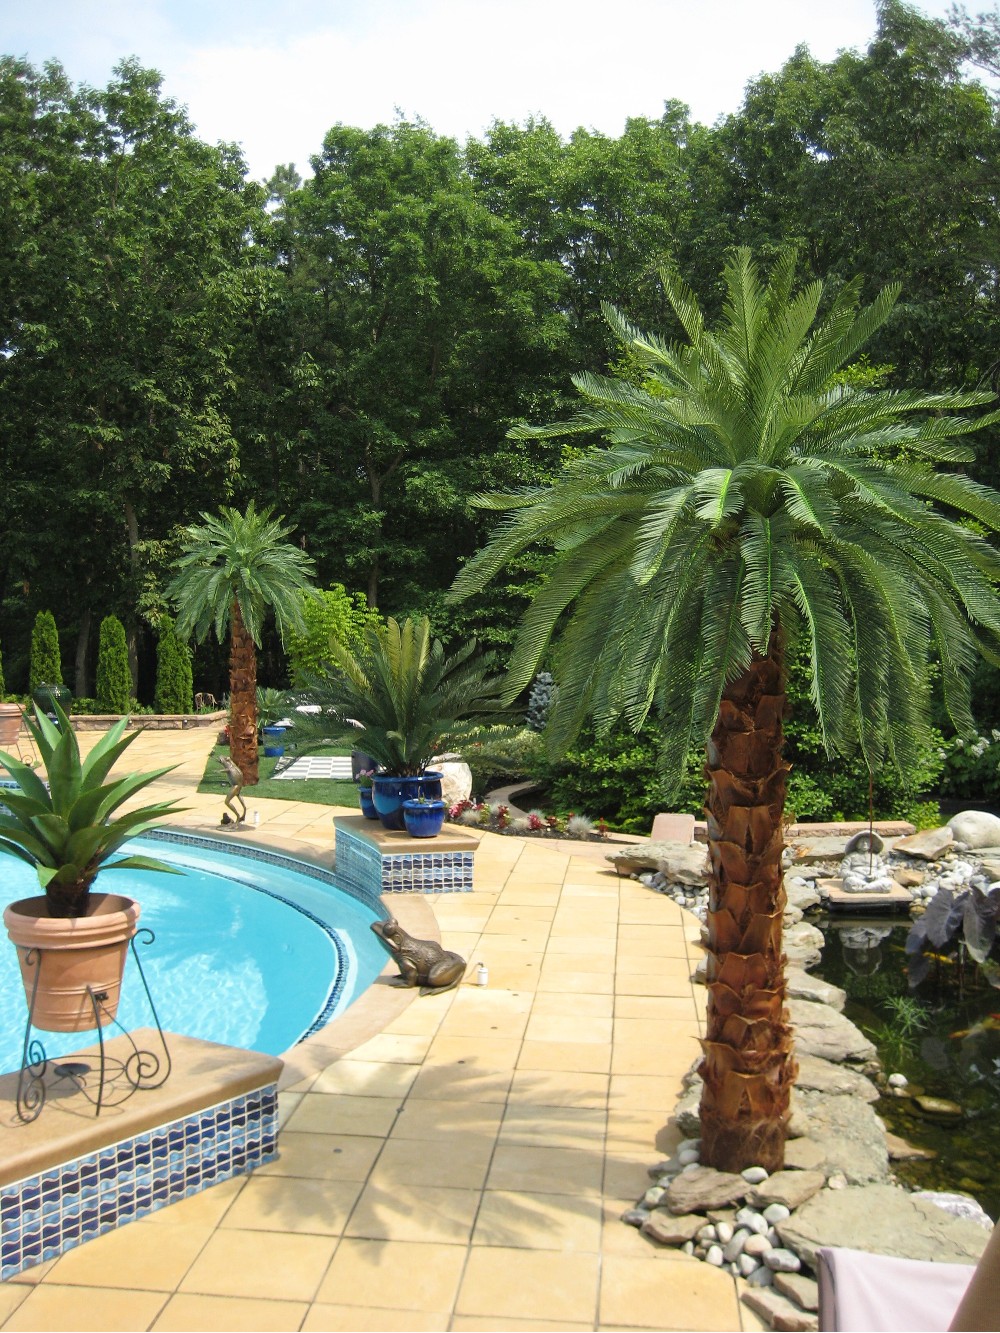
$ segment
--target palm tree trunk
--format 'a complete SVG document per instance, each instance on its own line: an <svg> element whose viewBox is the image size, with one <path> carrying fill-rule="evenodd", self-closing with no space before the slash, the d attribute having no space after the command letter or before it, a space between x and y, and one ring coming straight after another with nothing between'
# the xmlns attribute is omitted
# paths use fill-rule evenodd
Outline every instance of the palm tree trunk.
<svg viewBox="0 0 1000 1333"><path fill-rule="evenodd" d="M238 600L234 598L232 606L230 632L230 751L233 760L243 773L245 786L255 785L258 781L257 711L256 706L256 647L252 638L245 628Z"/></svg>
<svg viewBox="0 0 1000 1333"><path fill-rule="evenodd" d="M702 1041L701 1161L726 1172L757 1164L771 1171L782 1167L791 1089L797 1070L791 1054L792 1036L786 1017L782 920L786 900L782 882L783 816L788 765L782 760L785 678L782 643L776 631L766 657L756 657L744 675L725 689L707 752L706 773L710 781L707 809L710 861L707 977L709 996L706 1038Z"/></svg>

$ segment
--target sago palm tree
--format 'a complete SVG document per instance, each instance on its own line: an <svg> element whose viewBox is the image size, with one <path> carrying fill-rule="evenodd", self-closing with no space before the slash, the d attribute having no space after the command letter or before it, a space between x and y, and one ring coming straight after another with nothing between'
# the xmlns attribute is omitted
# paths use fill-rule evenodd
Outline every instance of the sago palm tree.
<svg viewBox="0 0 1000 1333"><path fill-rule="evenodd" d="M585 373L574 381L585 403L572 422L512 431L520 439L598 432L603 441L571 461L552 486L478 498L485 507L510 511L487 546L463 569L453 592L466 596L533 542L553 547L550 573L524 617L511 666L511 693L527 686L552 638L559 695L550 724L554 749L565 745L589 713L603 729L622 714L636 730L654 706L663 720L665 772L677 775L690 745L705 745L710 873L707 1031L703 1044L702 1161L723 1169L781 1165L794 1069L785 1001L781 852L787 766L782 757L787 641L804 637L812 664L812 697L829 753L860 749L870 769L891 761L905 773L927 731L929 653L937 655L946 706L960 731L970 728L968 677L980 647L994 653L1000 634L1000 606L994 589L1000 558L980 533L1000 528L1000 497L958 472L936 470L974 457L954 440L998 419L941 415L989 401L989 394L870 390L834 378L891 313L899 289L885 289L871 305L860 309L857 283L844 288L820 318L821 283L794 292L794 260L783 257L764 282L748 251L738 251L725 268L726 302L717 328L710 332L691 293L674 274L663 274L667 294L688 338L682 345L641 334L611 308L605 316L643 371L641 385Z"/></svg>
<svg viewBox="0 0 1000 1333"><path fill-rule="evenodd" d="M202 523L183 529L185 543L166 595L177 608L175 631L183 639L193 634L200 643L213 628L220 643L230 638L230 747L233 760L242 771L247 786L258 782L256 683L257 654L266 613L272 610L283 643L289 630L304 632L301 604L303 593L311 588L310 578L314 567L311 558L286 539L292 530L273 517L271 508L258 511L251 500L244 515L234 508L222 507L217 515L201 513Z"/></svg>
<svg viewBox="0 0 1000 1333"><path fill-rule="evenodd" d="M344 733L347 724L361 724L364 732L352 734L367 753L391 776L414 776L422 774L433 755L459 742L472 728L472 721L499 721L504 676L493 672L494 655L477 656L475 639L450 654L432 635L429 618L412 616L400 623L390 617L385 624L368 626L359 644L349 648L335 641L331 645L332 659L321 675L308 682L301 698L321 708L319 716L304 718L301 729L306 740Z"/></svg>

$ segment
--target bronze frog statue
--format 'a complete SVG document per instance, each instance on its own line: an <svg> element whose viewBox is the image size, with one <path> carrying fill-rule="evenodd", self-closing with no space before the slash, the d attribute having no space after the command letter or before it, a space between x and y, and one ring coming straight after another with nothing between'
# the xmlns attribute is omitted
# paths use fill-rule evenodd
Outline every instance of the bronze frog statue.
<svg viewBox="0 0 1000 1333"><path fill-rule="evenodd" d="M372 922L370 927L386 946L399 968L400 975L395 984L410 987L420 986L423 994L451 989L461 981L467 966L466 960L456 953L444 949L437 941L416 939L410 935L392 917L386 920Z"/></svg>

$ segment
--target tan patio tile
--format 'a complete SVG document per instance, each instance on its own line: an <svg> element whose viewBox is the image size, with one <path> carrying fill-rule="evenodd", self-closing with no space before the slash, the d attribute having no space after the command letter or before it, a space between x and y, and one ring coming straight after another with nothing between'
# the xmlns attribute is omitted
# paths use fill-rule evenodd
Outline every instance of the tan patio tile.
<svg viewBox="0 0 1000 1333"><path fill-rule="evenodd" d="M351 1052L352 1061L359 1063L396 1063L409 1065L418 1064L422 1061L433 1038L433 1034L399 1034L382 1032L371 1038ZM320 1090L320 1079L312 1090Z"/></svg>
<svg viewBox="0 0 1000 1333"><path fill-rule="evenodd" d="M612 1048L610 1043L583 1041L574 1042L546 1041L524 1041L517 1063L518 1070L563 1071L603 1074L610 1073Z"/></svg>
<svg viewBox="0 0 1000 1333"><path fill-rule="evenodd" d="M57 1260L45 1284L166 1291L174 1290L213 1234L211 1226L156 1224L134 1222L107 1233L69 1251Z"/></svg>
<svg viewBox="0 0 1000 1333"><path fill-rule="evenodd" d="M472 1248L456 1304L456 1314L508 1318L536 1319L539 1311L557 1313L572 1322L589 1322L595 1318L597 1275L596 1255L560 1254L551 1251L535 1252L512 1248L481 1246Z"/></svg>
<svg viewBox="0 0 1000 1333"><path fill-rule="evenodd" d="M0 1287L0 1325L13 1314L16 1309L28 1296L30 1288L24 1285L18 1285L5 1281Z"/></svg>
<svg viewBox="0 0 1000 1333"><path fill-rule="evenodd" d="M309 1308L307 1303L273 1299L255 1299L189 1294L174 1294L152 1326L154 1333L198 1333L209 1328L215 1333L279 1333L299 1327Z"/></svg>
<svg viewBox="0 0 1000 1333"><path fill-rule="evenodd" d="M606 1019L612 1017L615 1007L614 995L608 994L597 994L549 992L540 992L535 995L531 1012L533 1016L577 1016L583 1021L588 1021L592 1018Z"/></svg>
<svg viewBox="0 0 1000 1333"><path fill-rule="evenodd" d="M372 1058L344 1058L333 1063L319 1074L313 1085L314 1093L393 1098L405 1097L417 1073L422 1056L413 1063L398 1063L390 1059L384 1063ZM394 1040L422 1042L425 1050L432 1038L428 1036L400 1036Z"/></svg>
<svg viewBox="0 0 1000 1333"><path fill-rule="evenodd" d="M686 957L687 943L684 932L680 927L667 925L639 925L626 923L619 926L618 934L620 951L629 951L633 953L644 953L661 958L673 957L682 958Z"/></svg>
<svg viewBox="0 0 1000 1333"><path fill-rule="evenodd" d="M690 998L693 989L689 981L678 980L676 995L654 996L619 995L615 997L614 1014L616 1019L653 1019L672 1022L676 1014L673 1007L674 1000L678 998Z"/></svg>
<svg viewBox="0 0 1000 1333"><path fill-rule="evenodd" d="M529 1319L525 1320L456 1315L449 1326L453 1333L582 1333L590 1333L593 1328L592 1322L562 1322L546 1320Z"/></svg>
<svg viewBox="0 0 1000 1333"><path fill-rule="evenodd" d="M642 953L632 950L618 950L615 963L616 969L621 975L656 974L675 982L678 988L673 993L682 995L690 993L694 984L691 979L694 969L686 957L661 957L654 954Z"/></svg>
<svg viewBox="0 0 1000 1333"><path fill-rule="evenodd" d="M480 947L484 951L498 948L519 949L526 953L535 952L544 952L549 938L549 928L547 924L530 923L526 924L500 922L494 925L491 921L484 929Z"/></svg>
<svg viewBox="0 0 1000 1333"><path fill-rule="evenodd" d="M508 1100L510 1104L520 1104L562 1107L605 1108L609 1082L608 1075L567 1071L555 1072L517 1069L510 1085Z"/></svg>
<svg viewBox="0 0 1000 1333"><path fill-rule="evenodd" d="M520 1037L491 1036L478 1034L470 1035L452 1035L440 1033L434 1040L428 1051L423 1069L444 1065L448 1066L463 1062L496 1071L515 1067L522 1044Z"/></svg>
<svg viewBox="0 0 1000 1333"><path fill-rule="evenodd" d="M436 1139L456 1133L485 1135L495 1139L504 1115L504 1103L469 1100L422 1099L412 1095L404 1105L393 1129L390 1141L397 1139Z"/></svg>
<svg viewBox="0 0 1000 1333"><path fill-rule="evenodd" d="M480 1190L427 1186L410 1186L403 1182L387 1190L371 1184L364 1189L348 1224L346 1235L353 1237L406 1241L422 1241L464 1245L469 1241L481 1195Z"/></svg>
<svg viewBox="0 0 1000 1333"><path fill-rule="evenodd" d="M504 924L518 928L523 924L536 928L541 924L549 925L558 910L554 904L508 904L505 899L494 908L489 921L491 927L496 928Z"/></svg>
<svg viewBox="0 0 1000 1333"><path fill-rule="evenodd" d="M366 1307L375 1304L382 1308L413 1311L451 1313L467 1255L466 1246L405 1241L345 1238L339 1246L317 1295L317 1301Z"/></svg>
<svg viewBox="0 0 1000 1333"><path fill-rule="evenodd" d="M682 1091L682 1075L640 1074L624 1074L612 1073L609 1100L609 1107L623 1109L661 1111L667 1116L671 1113ZM692 1045L692 1062L698 1049Z"/></svg>
<svg viewBox="0 0 1000 1333"><path fill-rule="evenodd" d="M371 1185L390 1192L397 1184L430 1185L466 1189L480 1189L485 1181L496 1137L494 1131L487 1133L448 1133L433 1139L391 1138L386 1144L368 1179Z"/></svg>
<svg viewBox="0 0 1000 1333"><path fill-rule="evenodd" d="M678 1021L692 1023L697 1022L697 1016L691 994L685 997L659 997L673 1012L656 1017L621 1017L616 1014L614 1021L614 1042L625 1045L631 1045L643 1043L656 1046L669 1040Z"/></svg>
<svg viewBox="0 0 1000 1333"><path fill-rule="evenodd" d="M490 1068L482 1068L473 1063L424 1065L415 1081L410 1095L419 1099L436 1099L455 1100L467 1098L471 1101L498 1103L505 1103L515 1071L506 1069L498 1071Z"/></svg>
<svg viewBox="0 0 1000 1333"><path fill-rule="evenodd" d="M651 1263L644 1257L632 1258L608 1254L602 1267L599 1327L650 1328L660 1330L711 1330L739 1328L739 1311L734 1280L731 1276L687 1256L687 1262Z"/></svg>
<svg viewBox="0 0 1000 1333"><path fill-rule="evenodd" d="M58 1260L52 1259L33 1266L7 1279L6 1282L12 1284L33 1286L43 1281Z"/></svg>
<svg viewBox="0 0 1000 1333"><path fill-rule="evenodd" d="M26 1291L25 1297L3 1325L5 1330L43 1330L92 1331L121 1331L125 1333L149 1327L166 1300L165 1293L133 1289L93 1290L82 1300L79 1287L57 1285L46 1283Z"/></svg>
<svg viewBox="0 0 1000 1333"><path fill-rule="evenodd" d="M676 995L677 985L675 979L660 972L626 974L619 971L615 979L615 993L625 995L670 997Z"/></svg>
<svg viewBox="0 0 1000 1333"><path fill-rule="evenodd" d="M612 1020L608 1018L578 1015L556 1015L533 1012L525 1033L526 1044L535 1043L610 1043L612 1039Z"/></svg>
<svg viewBox="0 0 1000 1333"><path fill-rule="evenodd" d="M279 1129L283 1128L300 1101L306 1089L296 1092L286 1090L280 1091L278 1097L278 1119Z"/></svg>
<svg viewBox="0 0 1000 1333"><path fill-rule="evenodd" d="M623 1209L632 1207L652 1183L647 1169L662 1157L651 1144L647 1147L635 1144L606 1148L604 1166L603 1190L605 1197L616 1204L616 1217Z"/></svg>
<svg viewBox="0 0 1000 1333"><path fill-rule="evenodd" d="M487 1190L522 1191L558 1194L595 1195L600 1194L603 1172L603 1155L600 1147L591 1149L536 1147L498 1142L487 1179Z"/></svg>
<svg viewBox="0 0 1000 1333"><path fill-rule="evenodd" d="M543 1146L580 1148L596 1151L602 1150L607 1126L607 1114L603 1108L569 1107L554 1107L513 1103L507 1106L500 1128L498 1142L507 1145Z"/></svg>
<svg viewBox="0 0 1000 1333"><path fill-rule="evenodd" d="M428 1313L324 1303L312 1305L302 1325L303 1333L425 1333L444 1333L449 1327L449 1316L445 1313Z"/></svg>
<svg viewBox="0 0 1000 1333"><path fill-rule="evenodd" d="M534 991L540 979L542 962L544 957L543 953L498 952L491 948L477 955L477 962L481 957L488 965L490 984L510 989Z"/></svg>
<svg viewBox="0 0 1000 1333"><path fill-rule="evenodd" d="M278 1136L279 1158L257 1169L256 1176L294 1177L317 1180L365 1180L385 1141L380 1137L284 1132Z"/></svg>
<svg viewBox="0 0 1000 1333"><path fill-rule="evenodd" d="M650 1154L650 1165L655 1154L663 1155L668 1151L675 1132L667 1126L672 1107L643 1111L636 1109L619 1109L609 1111L606 1143L608 1152L614 1154L620 1150L643 1149Z"/></svg>
<svg viewBox="0 0 1000 1333"><path fill-rule="evenodd" d="M593 970L565 971L561 969L551 969L544 965L538 983L538 991L567 993L580 992L591 994L610 994L614 992L615 978L608 970Z"/></svg>
<svg viewBox="0 0 1000 1333"><path fill-rule="evenodd" d="M297 1301L311 1301L326 1271L338 1241L338 1237L223 1228L215 1232L181 1283L179 1291L188 1293Z"/></svg>
<svg viewBox="0 0 1000 1333"><path fill-rule="evenodd" d="M449 1011L450 1002L458 992L453 991L440 996L426 997L419 998L432 998L434 1002L430 1004L412 1003L386 1027L384 1031L404 1035L433 1035L437 1030Z"/></svg>
<svg viewBox="0 0 1000 1333"><path fill-rule="evenodd" d="M600 1247L602 1208L600 1199L563 1194L548 1194L535 1191L506 1191L489 1189L484 1194L472 1239L473 1245L502 1246L532 1250L597 1253Z"/></svg>
<svg viewBox="0 0 1000 1333"><path fill-rule="evenodd" d="M354 1134L366 1136L384 1135L389 1132L395 1119L400 1102L399 1098L309 1093L287 1123L289 1131L305 1133Z"/></svg>
<svg viewBox="0 0 1000 1333"><path fill-rule="evenodd" d="M295 1178L292 1184L287 1177L261 1176L255 1173L220 1225L227 1229L337 1236L341 1233L363 1184L361 1180L314 1179Z"/></svg>
<svg viewBox="0 0 1000 1333"><path fill-rule="evenodd" d="M629 1258L638 1258L648 1262L657 1261L676 1262L687 1258L682 1251L673 1247L660 1245L643 1235L639 1229L621 1221L622 1212L628 1207L632 1207L641 1190L636 1195L624 1201L606 1198L604 1202L604 1223L601 1240L601 1255L617 1255ZM651 1183L647 1177L643 1189Z"/></svg>
<svg viewBox="0 0 1000 1333"><path fill-rule="evenodd" d="M244 1175L217 1184L194 1195L153 1211L144 1219L146 1224L189 1225L213 1227L217 1225L246 1184L248 1177Z"/></svg>
<svg viewBox="0 0 1000 1333"><path fill-rule="evenodd" d="M555 905L564 891L560 883L539 883L534 882L509 886L502 893L502 902L504 906L542 905Z"/></svg>

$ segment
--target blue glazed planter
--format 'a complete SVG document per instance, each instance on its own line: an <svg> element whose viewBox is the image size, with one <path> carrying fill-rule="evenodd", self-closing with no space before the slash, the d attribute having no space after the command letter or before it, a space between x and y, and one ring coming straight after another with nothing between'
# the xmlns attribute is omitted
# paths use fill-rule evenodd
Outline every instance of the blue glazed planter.
<svg viewBox="0 0 1000 1333"><path fill-rule="evenodd" d="M379 814L375 807L371 788L359 788L359 797L361 812L366 819L373 820L379 819Z"/></svg>
<svg viewBox="0 0 1000 1333"><path fill-rule="evenodd" d="M284 753L284 746L280 743L284 735L285 728L281 726L266 726L262 729L264 740L264 756L269 757L281 757Z"/></svg>
<svg viewBox="0 0 1000 1333"><path fill-rule="evenodd" d="M442 775L438 772L427 772L420 776L404 777L379 774L374 775L372 791L374 804L379 818L387 830L402 831L405 827L403 811L403 801L424 795L428 800L441 799L441 781Z"/></svg>
<svg viewBox="0 0 1000 1333"><path fill-rule="evenodd" d="M445 808L443 800L434 799L425 801L415 800L406 800L403 804L403 814L406 831L411 837L434 837L440 833L444 822Z"/></svg>

